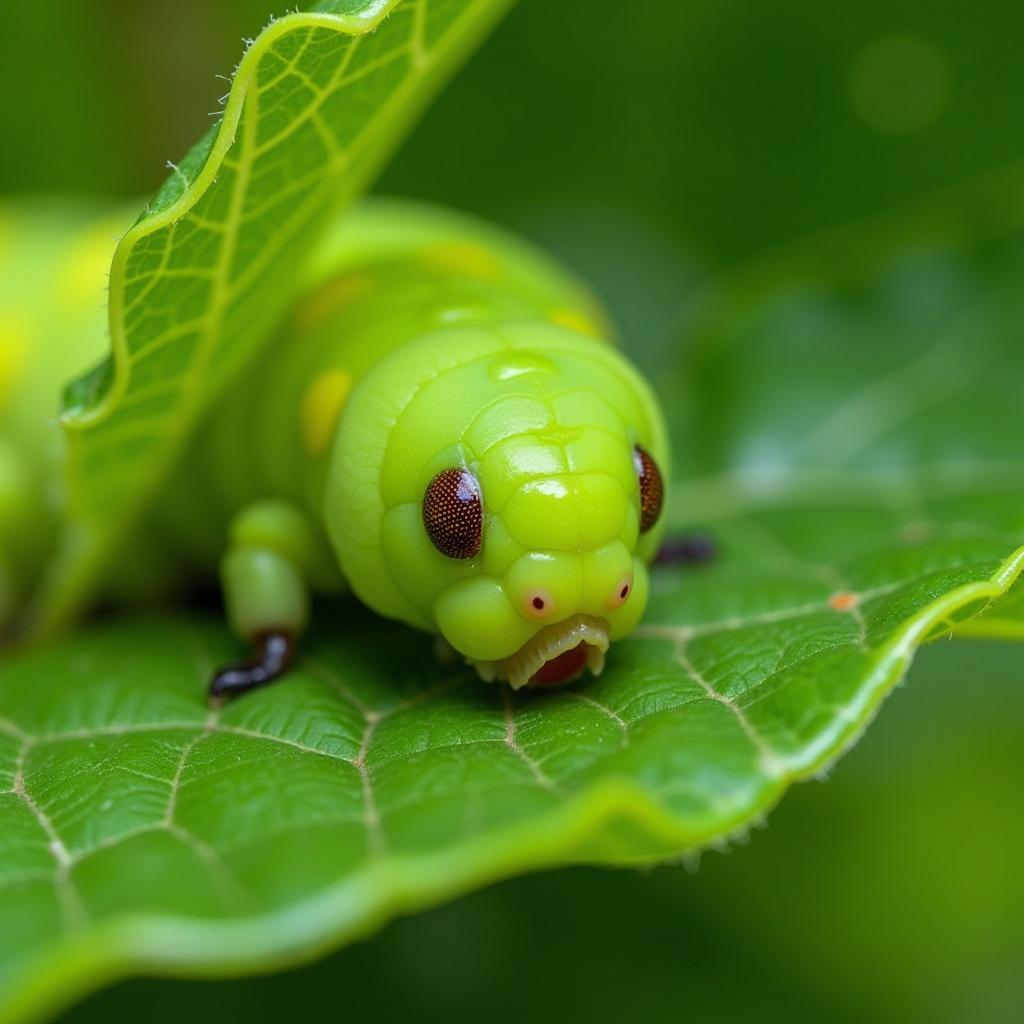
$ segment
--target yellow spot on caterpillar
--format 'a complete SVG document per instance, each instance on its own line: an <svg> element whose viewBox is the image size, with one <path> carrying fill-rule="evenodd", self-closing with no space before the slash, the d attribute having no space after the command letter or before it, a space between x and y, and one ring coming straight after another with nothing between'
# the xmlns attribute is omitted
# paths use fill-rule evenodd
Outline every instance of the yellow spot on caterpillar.
<svg viewBox="0 0 1024 1024"><path fill-rule="evenodd" d="M500 262L493 252L483 246L472 243L459 241L438 242L424 249L422 256L423 265L429 269L444 272L459 273L484 280L495 280L500 277L502 268Z"/></svg>
<svg viewBox="0 0 1024 1024"><path fill-rule="evenodd" d="M594 321L579 310L567 307L559 307L548 312L548 319L551 324L593 337L601 337L601 331Z"/></svg>
<svg viewBox="0 0 1024 1024"><path fill-rule="evenodd" d="M80 308L99 306L103 300L112 258L117 242L117 231L124 228L122 219L105 218L81 232L71 244L57 270L56 289L59 300L64 309L77 312Z"/></svg>
<svg viewBox="0 0 1024 1024"><path fill-rule="evenodd" d="M349 273L330 278L297 306L294 316L296 324L300 329L313 330L321 326L345 307L367 293L370 289L372 282L370 275L363 273Z"/></svg>
<svg viewBox="0 0 1024 1024"><path fill-rule="evenodd" d="M303 444L308 454L316 456L325 452L334 434L337 423L352 386L352 376L344 370L327 370L314 379L308 387L303 397L300 408L300 425Z"/></svg>
<svg viewBox="0 0 1024 1024"><path fill-rule="evenodd" d="M25 363L28 350L29 331L26 322L11 315L6 317L0 316L0 404L1 406L13 391L18 377Z"/></svg>

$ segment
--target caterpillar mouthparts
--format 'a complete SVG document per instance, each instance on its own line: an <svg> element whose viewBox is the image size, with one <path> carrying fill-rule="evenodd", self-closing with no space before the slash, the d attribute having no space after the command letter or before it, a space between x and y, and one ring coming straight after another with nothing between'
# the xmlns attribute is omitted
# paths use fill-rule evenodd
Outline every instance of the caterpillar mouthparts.
<svg viewBox="0 0 1024 1024"><path fill-rule="evenodd" d="M468 659L483 680L489 682L504 680L516 691L529 684L540 686L560 685L576 679L587 667L595 677L603 671L606 652L609 646L608 623L602 619L586 615L577 615L560 622L549 625L541 629L517 651L507 658L496 661L477 661Z"/></svg>

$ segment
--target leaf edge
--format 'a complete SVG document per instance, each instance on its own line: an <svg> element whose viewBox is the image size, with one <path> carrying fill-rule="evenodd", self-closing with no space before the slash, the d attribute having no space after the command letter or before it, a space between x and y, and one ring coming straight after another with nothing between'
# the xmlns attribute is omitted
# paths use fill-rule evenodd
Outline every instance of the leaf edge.
<svg viewBox="0 0 1024 1024"><path fill-rule="evenodd" d="M918 648L931 639L932 629L957 612L983 601L990 608L1024 575L1024 545L1009 555L989 578L964 584L942 595L911 617L875 652L874 665L858 692L858 706L798 765L787 770L758 792L756 805L736 814L733 824L704 832L688 827L632 782L616 778L593 785L550 813L467 842L439 853L388 856L314 896L268 915L231 922L196 922L155 915L128 916L82 932L24 963L0 1006L0 1024L30 1024L47 1018L95 989L135 974L215 979L295 967L372 933L397 916L423 910L492 883L530 871L563 867L578 862L607 866L641 866L676 861L692 852L741 837L770 813L793 784L821 775L857 743L889 694L904 680ZM659 847L644 855L615 855L614 830L620 826L636 827Z"/></svg>

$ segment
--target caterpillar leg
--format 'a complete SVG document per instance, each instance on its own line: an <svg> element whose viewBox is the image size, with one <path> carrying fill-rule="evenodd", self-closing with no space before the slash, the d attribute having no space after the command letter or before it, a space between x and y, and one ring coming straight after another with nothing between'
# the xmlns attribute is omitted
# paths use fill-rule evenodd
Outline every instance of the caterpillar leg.
<svg viewBox="0 0 1024 1024"><path fill-rule="evenodd" d="M323 572L324 558L332 560L307 517L291 504L275 501L263 501L245 507L231 524L229 548L221 563L222 589L229 620L236 633L253 645L252 657L248 660L219 669L208 688L211 699L227 698L267 684L283 675L293 662L296 642L308 623L310 582Z"/></svg>
<svg viewBox="0 0 1024 1024"><path fill-rule="evenodd" d="M294 660L295 639L291 634L283 632L267 632L255 637L252 657L246 661L225 666L218 670L211 683L209 691L211 699L221 699L237 695L270 683L286 672Z"/></svg>
<svg viewBox="0 0 1024 1024"><path fill-rule="evenodd" d="M692 533L679 537L666 539L655 558L655 564L661 566L702 565L714 560L717 550L714 540L708 535L701 533Z"/></svg>

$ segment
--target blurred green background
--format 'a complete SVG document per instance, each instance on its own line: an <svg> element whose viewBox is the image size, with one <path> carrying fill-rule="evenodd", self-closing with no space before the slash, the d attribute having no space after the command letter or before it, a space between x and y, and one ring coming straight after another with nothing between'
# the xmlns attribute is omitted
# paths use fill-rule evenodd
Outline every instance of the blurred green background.
<svg viewBox="0 0 1024 1024"><path fill-rule="evenodd" d="M826 5L814 0L558 0L523 0L430 112L380 183L380 190L433 199L481 213L541 240L589 275L618 314L633 346L665 337L686 294L705 276L812 232L882 214L1024 155L1019 103L1024 92L1024 5L995 0L879 0ZM124 196L150 193L208 124L228 86L214 74L227 75L270 14L290 7L279 0L54 0L12 6L0 35L0 95L5 96L0 191L72 190Z"/></svg>
<svg viewBox="0 0 1024 1024"><path fill-rule="evenodd" d="M92 998L67 1021L211 1019L273 1021L305 1009L332 1017L377 1015L450 1020L736 1020L1011 1021L1024 1005L1023 768L1019 759L1024 657L1014 647L953 645L927 651L859 748L840 764L827 786L798 786L763 830L725 856L709 853L696 873L674 868L645 873L566 871L510 882L386 930L382 935L311 968L273 978L221 983L133 982ZM870 0L828 5L813 0L523 1L443 96L386 173L379 190L428 198L475 211L534 237L571 262L602 290L639 357L672 343L677 313L702 281L808 234L886 214L1024 156L1020 111L1024 87L1024 6L999 0ZM266 0L57 0L9 6L0 35L0 94L5 98L0 193L83 192L120 198L147 194L209 123L230 71L248 37L285 5Z"/></svg>

